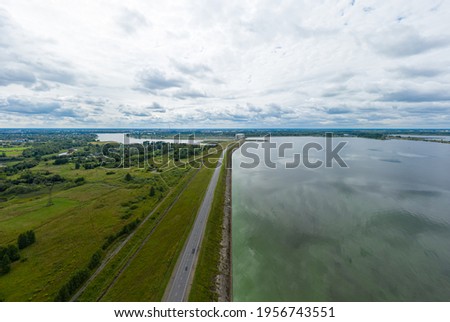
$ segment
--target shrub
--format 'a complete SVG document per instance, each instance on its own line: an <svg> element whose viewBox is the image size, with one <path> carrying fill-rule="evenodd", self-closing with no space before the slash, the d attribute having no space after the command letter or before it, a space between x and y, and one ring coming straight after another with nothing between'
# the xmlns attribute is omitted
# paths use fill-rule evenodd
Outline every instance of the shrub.
<svg viewBox="0 0 450 322"><path fill-rule="evenodd" d="M60 165L67 164L69 160L66 158L59 158L54 161L54 165Z"/></svg>
<svg viewBox="0 0 450 322"><path fill-rule="evenodd" d="M24 184L20 184L18 185L10 186L5 192L5 194L16 195L24 194L29 193L35 191L39 189L38 187Z"/></svg>
<svg viewBox="0 0 450 322"><path fill-rule="evenodd" d="M90 262L88 266L89 269L92 270L96 268L100 265L101 261L102 255L101 251L96 251L92 256Z"/></svg>
<svg viewBox="0 0 450 322"><path fill-rule="evenodd" d="M35 243L36 240L34 231L30 230L26 232L19 235L18 240L18 247L19 249L23 249L34 243Z"/></svg>
<svg viewBox="0 0 450 322"><path fill-rule="evenodd" d="M77 178L73 181L77 184L81 184L85 183L85 178L83 177L79 177Z"/></svg>
<svg viewBox="0 0 450 322"><path fill-rule="evenodd" d="M69 281L61 288L56 297L55 300L61 302L70 300L70 298L81 286L84 282L86 282L90 275L89 270L87 269L82 269L84 270L80 270L73 275Z"/></svg>
<svg viewBox="0 0 450 322"><path fill-rule="evenodd" d="M114 235L109 235L106 239L106 240L102 246L102 249L105 250L116 240L116 236Z"/></svg>
<svg viewBox="0 0 450 322"><path fill-rule="evenodd" d="M0 275L8 274L11 268L11 261L8 255L6 254L4 254L4 255L0 261Z"/></svg>
<svg viewBox="0 0 450 322"><path fill-rule="evenodd" d="M20 259L20 255L19 250L16 245L8 245L6 249L6 253L12 262L18 261Z"/></svg>

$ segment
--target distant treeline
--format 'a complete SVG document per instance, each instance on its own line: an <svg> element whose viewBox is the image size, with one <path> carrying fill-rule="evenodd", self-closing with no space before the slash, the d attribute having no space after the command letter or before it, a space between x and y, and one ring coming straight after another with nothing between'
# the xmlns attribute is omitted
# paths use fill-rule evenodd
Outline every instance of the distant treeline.
<svg viewBox="0 0 450 322"><path fill-rule="evenodd" d="M234 130L234 132L243 134L247 137L260 137L269 134L272 136L324 136L328 133L333 133L334 136L348 136L368 138L379 139L384 139L388 136L397 134L404 135L450 135L449 130L443 129L369 129L335 129L329 128L331 129L241 129Z"/></svg>

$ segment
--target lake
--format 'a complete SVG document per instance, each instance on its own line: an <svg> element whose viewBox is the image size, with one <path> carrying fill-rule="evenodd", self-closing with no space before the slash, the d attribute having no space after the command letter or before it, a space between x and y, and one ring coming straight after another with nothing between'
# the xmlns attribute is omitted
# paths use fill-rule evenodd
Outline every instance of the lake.
<svg viewBox="0 0 450 322"><path fill-rule="evenodd" d="M324 144L325 138L297 137L272 137L271 143L293 142L294 148L280 158L274 149L270 157L278 166L274 170L261 164L252 170L239 167L240 162L249 160L242 155L242 148L233 154L232 225L233 301L450 301L450 144L399 140L374 140L358 138L335 138L333 144L343 141L349 142L339 154L349 167L343 168L336 165L331 168L308 169L303 165L294 169L286 169L284 165L309 142ZM324 160L324 151L311 151L310 161ZM259 142L258 148L250 151L262 157L263 151Z"/></svg>
<svg viewBox="0 0 450 322"><path fill-rule="evenodd" d="M125 133L97 133L97 139L101 142L111 142L124 143ZM128 139L130 144L142 144L147 141L148 142L159 142L174 143L174 139L151 138L147 138L141 139L130 136ZM179 139L176 143L193 144L200 144L201 141L197 140L192 141L184 139Z"/></svg>

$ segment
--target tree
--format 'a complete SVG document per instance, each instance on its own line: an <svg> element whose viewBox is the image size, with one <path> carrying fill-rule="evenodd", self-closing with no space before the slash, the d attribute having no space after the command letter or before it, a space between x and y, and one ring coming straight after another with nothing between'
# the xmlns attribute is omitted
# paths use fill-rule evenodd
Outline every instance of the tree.
<svg viewBox="0 0 450 322"><path fill-rule="evenodd" d="M30 230L26 232L19 235L18 238L18 247L19 249L23 249L32 244L35 243L36 239L34 231Z"/></svg>
<svg viewBox="0 0 450 322"><path fill-rule="evenodd" d="M125 176L125 180L127 181L131 181L132 179L132 177L128 172Z"/></svg>
<svg viewBox="0 0 450 322"><path fill-rule="evenodd" d="M155 190L154 186L151 186L149 195L151 196L149 197L153 197L155 194Z"/></svg>
<svg viewBox="0 0 450 322"><path fill-rule="evenodd" d="M66 158L59 158L54 161L54 165L60 165L67 164L69 160Z"/></svg>
<svg viewBox="0 0 450 322"><path fill-rule="evenodd" d="M28 239L26 234L24 233L23 233L19 235L18 240L18 247L19 249L23 249L27 247L28 245Z"/></svg>
<svg viewBox="0 0 450 322"><path fill-rule="evenodd" d="M19 250L16 245L8 245L6 251L6 253L11 261L12 262L14 262L20 259L20 255Z"/></svg>
<svg viewBox="0 0 450 322"><path fill-rule="evenodd" d="M0 261L0 275L2 275L6 274L10 271L11 267L11 261L8 255L6 253Z"/></svg>
<svg viewBox="0 0 450 322"><path fill-rule="evenodd" d="M96 251L92 256L89 264L88 267L91 270L95 269L100 264L102 256L101 251Z"/></svg>
<svg viewBox="0 0 450 322"><path fill-rule="evenodd" d="M29 245L33 244L34 242L35 244L36 239L35 234L33 230L30 230L26 232L27 237Z"/></svg>
<svg viewBox="0 0 450 322"><path fill-rule="evenodd" d="M78 169L76 170L80 169L80 163L77 162L75 165L75 169Z"/></svg>
<svg viewBox="0 0 450 322"><path fill-rule="evenodd" d="M84 282L88 279L90 275L89 270L85 269L81 270L80 270L74 274L68 282L64 285L62 287L55 298L55 301L68 301L70 298Z"/></svg>
<svg viewBox="0 0 450 322"><path fill-rule="evenodd" d="M70 294L67 286L65 284L59 291L56 297L55 296L55 301L60 302L64 302L69 300L71 295Z"/></svg>

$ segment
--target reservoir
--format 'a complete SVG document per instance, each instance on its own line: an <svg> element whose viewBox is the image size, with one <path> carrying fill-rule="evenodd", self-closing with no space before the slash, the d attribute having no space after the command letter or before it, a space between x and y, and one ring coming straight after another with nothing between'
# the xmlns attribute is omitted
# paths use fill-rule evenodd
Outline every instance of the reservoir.
<svg viewBox="0 0 450 322"><path fill-rule="evenodd" d="M270 159L277 165L273 170L261 162L255 168L247 169L241 166L241 162L252 163L243 155L242 147L233 154L232 225L233 301L450 301L450 144L401 140L375 140L359 138L333 138L333 147L342 141L348 142L338 154L349 167L341 167L334 161L332 167L307 168L304 164L289 170L285 165L293 160L293 153L301 153L306 143L315 142L325 147L325 137L274 137L270 140L278 145L287 142L294 146L283 154L277 149L271 149ZM309 158L310 162L325 160L325 152L312 149ZM264 159L260 141L256 147L248 150Z"/></svg>
<svg viewBox="0 0 450 322"><path fill-rule="evenodd" d="M125 140L126 133L98 133L97 136L98 141L103 142L112 142L123 143L127 141L130 144L142 144L145 142L162 142L169 143L192 144L200 144L201 141L197 140L192 141L185 139L177 139L177 140L165 138L137 138L130 136Z"/></svg>

